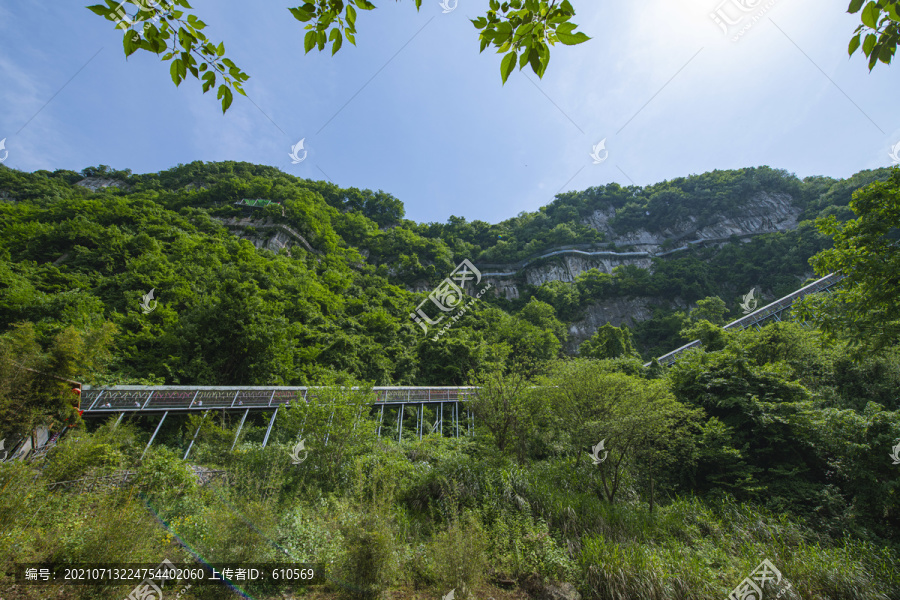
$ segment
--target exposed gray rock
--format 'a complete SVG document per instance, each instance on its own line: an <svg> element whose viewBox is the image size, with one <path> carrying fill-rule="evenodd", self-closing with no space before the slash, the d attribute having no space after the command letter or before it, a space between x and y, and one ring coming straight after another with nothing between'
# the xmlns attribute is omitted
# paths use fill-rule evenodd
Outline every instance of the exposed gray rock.
<svg viewBox="0 0 900 600"><path fill-rule="evenodd" d="M87 188L94 192L109 187L114 187L125 190L129 187L121 181L114 179L95 177L88 177L79 181L75 184Z"/></svg>
<svg viewBox="0 0 900 600"><path fill-rule="evenodd" d="M254 221L251 217L239 218L230 218L226 219L213 217L213 219L220 222L230 229L240 232L235 234L241 239L246 239L252 243L259 249L268 249L276 253L284 247L289 251L291 246L298 243L312 253L319 254L300 233L288 226L280 223L274 223L270 218L260 221ZM249 232L245 231L251 227L257 231Z"/></svg>
<svg viewBox="0 0 900 600"><path fill-rule="evenodd" d="M608 224L614 214L614 209L598 210L584 220L585 224L607 235L607 239L619 246L634 246L636 250L640 250L655 253L660 252L662 244L667 240L702 241L726 239L733 235L741 236L789 230L796 228L801 209L793 205L791 196L781 193L771 194L762 192L747 201L736 216L722 218L713 224L698 229L696 217L689 217L658 232L651 233L645 229L640 229L620 235L616 234Z"/></svg>
<svg viewBox="0 0 900 600"><path fill-rule="evenodd" d="M650 257L640 258L595 257L578 255L562 255L549 263L533 267L529 266L525 270L526 283L530 285L539 286L546 282L553 281L574 282L577 276L592 269L597 269L602 272L609 273L617 266L630 264L643 268L648 268L652 265Z"/></svg>
<svg viewBox="0 0 900 600"><path fill-rule="evenodd" d="M660 299L639 298L618 298L590 305L586 308L584 318L570 325L568 330L569 338L566 344L566 350L570 353L575 353L582 342L589 338L602 326L608 323L617 327L624 325L631 327L638 322L651 319L653 307L661 305Z"/></svg>

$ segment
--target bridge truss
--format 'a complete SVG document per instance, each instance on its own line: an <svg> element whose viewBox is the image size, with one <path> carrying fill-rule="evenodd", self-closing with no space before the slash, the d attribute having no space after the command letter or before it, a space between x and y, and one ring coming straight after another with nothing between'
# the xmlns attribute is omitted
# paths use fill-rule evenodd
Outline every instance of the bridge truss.
<svg viewBox="0 0 900 600"><path fill-rule="evenodd" d="M118 424L126 414L154 414L162 416L144 451L145 455L169 413L199 413L205 415L212 411L243 413L231 449L235 447L249 412L273 411L261 446L266 447L280 407L296 402L308 402L317 396L318 388L303 386L225 386L116 386L94 388L84 385L81 400L84 417L101 417L118 413ZM425 387L372 387L375 397L370 414L378 415L378 435L396 430L397 441L402 441L403 425L407 413L416 419L416 434L419 439L430 432L445 435L445 416L449 412L450 417L446 432L452 437L474 434L474 415L465 407L465 424L461 425L460 407L474 394L476 388L468 386L449 387L445 386ZM437 417L429 428L424 417L425 406L434 408ZM389 418L391 412L396 413L396 425L385 425L386 411ZM199 433L199 426L183 458L188 456Z"/></svg>

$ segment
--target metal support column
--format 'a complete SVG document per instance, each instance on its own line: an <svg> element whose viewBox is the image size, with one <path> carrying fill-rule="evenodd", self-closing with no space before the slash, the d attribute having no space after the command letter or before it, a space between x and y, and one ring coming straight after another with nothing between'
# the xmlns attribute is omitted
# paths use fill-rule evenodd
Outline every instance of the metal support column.
<svg viewBox="0 0 900 600"><path fill-rule="evenodd" d="M457 440L459 437L459 405L458 401L454 403L455 422L456 436Z"/></svg>
<svg viewBox="0 0 900 600"><path fill-rule="evenodd" d="M183 460L187 460L188 455L198 435L201 428L202 424L206 417L209 413L209 411L205 411L202 418L200 423L185 453Z"/></svg>
<svg viewBox="0 0 900 600"><path fill-rule="evenodd" d="M400 411L398 415L398 442L402 441L402 436L403 420L405 404L401 404Z"/></svg>
<svg viewBox="0 0 900 600"><path fill-rule="evenodd" d="M141 460L142 460L155 438L169 411L166 411L163 415L153 434L148 442L142 455Z"/></svg>
<svg viewBox="0 0 900 600"><path fill-rule="evenodd" d="M304 414L304 416L303 421L301 425L301 429L297 437L298 440L300 440L305 430L305 422L308 414Z"/></svg>
<svg viewBox="0 0 900 600"><path fill-rule="evenodd" d="M440 403L439 404L440 416L439 418L440 434L443 438L443 409L444 403L442 402Z"/></svg>
<svg viewBox="0 0 900 600"><path fill-rule="evenodd" d="M120 412L119 416L114 426L114 428L118 426L123 418L125 413L123 410L122 412Z"/></svg>
<svg viewBox="0 0 900 600"><path fill-rule="evenodd" d="M277 405L270 420L263 442L262 447L265 448L273 425L278 411ZM274 396L274 391L273 394Z"/></svg>
<svg viewBox="0 0 900 600"><path fill-rule="evenodd" d="M418 417L418 437L421 441L423 432L424 424L424 402L420 404L420 409ZM429 391L429 397L430 395L430 389Z"/></svg>
<svg viewBox="0 0 900 600"><path fill-rule="evenodd" d="M380 437L380 434L383 422L384 416L384 404L382 404L381 409L379 424L377 432L378 437Z"/></svg>
<svg viewBox="0 0 900 600"><path fill-rule="evenodd" d="M233 451L243 426L246 418L249 412L249 408L246 409L241 421L231 448L230 447L230 451Z"/></svg>
<svg viewBox="0 0 900 600"><path fill-rule="evenodd" d="M323 445L327 446L330 435L331 425L334 414L335 410L334 408L329 418L328 425L328 432L326 435L325 440L325 444Z"/></svg>

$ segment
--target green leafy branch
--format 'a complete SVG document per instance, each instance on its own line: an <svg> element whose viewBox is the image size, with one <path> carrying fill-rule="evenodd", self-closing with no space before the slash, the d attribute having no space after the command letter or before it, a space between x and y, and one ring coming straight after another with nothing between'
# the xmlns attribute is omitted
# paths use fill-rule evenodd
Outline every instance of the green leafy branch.
<svg viewBox="0 0 900 600"><path fill-rule="evenodd" d="M889 65L894 55L900 36L900 0L882 0L865 2L865 0L852 0L847 13L854 14L861 11L861 23L857 28L854 36L849 43L848 52L852 56L860 47L869 60L868 65L870 72L879 61Z"/></svg>
<svg viewBox="0 0 900 600"><path fill-rule="evenodd" d="M221 77L222 83L218 85L217 99L221 100L223 114L233 102L233 91L246 95L241 85L250 77L236 66L234 62L225 56L224 42L213 44L202 31L207 25L194 14L187 15L176 7L192 10L187 0L128 0L139 10L133 15L128 15L123 7L127 4L105 0L106 5L94 5L86 8L116 24L116 28L124 30L123 45L126 58L139 50L145 50L160 55L162 61L171 61L170 72L173 81L177 87L187 76L188 71L202 83L203 94L213 89Z"/></svg>
<svg viewBox="0 0 900 600"><path fill-rule="evenodd" d="M490 0L490 9L485 17L479 17L471 21L481 32L479 36L481 53L490 44L497 48L497 53L506 53L501 62L501 77L504 84L518 61L520 71L527 62L538 77L542 77L549 62L550 56L549 44L577 45L590 39L586 34L575 31L577 25L568 21L576 14L568 0L557 4L555 0L549 4L546 0L510 0L501 4L498 0Z"/></svg>
<svg viewBox="0 0 900 600"><path fill-rule="evenodd" d="M305 54L317 46L319 51L323 50L328 41L332 42L332 56L340 49L344 38L355 46L356 22L357 14L355 6L362 10L372 10L376 6L367 0L354 0L345 6L343 0L319 0L315 2L307 2L301 6L289 9L294 18L302 22L314 21L303 27L308 31L304 39ZM335 25L326 35L326 29L336 21ZM416 0L417 7L421 6L421 0Z"/></svg>
<svg viewBox="0 0 900 600"><path fill-rule="evenodd" d="M105 4L88 6L91 11L115 23L116 28L124 30L123 45L126 58L140 49L155 53L164 61L169 61L172 80L178 86L190 73L201 82L204 94L218 85L217 98L221 100L223 113L232 105L234 91L246 96L241 84L250 78L225 56L224 43L212 43L202 31L207 25L194 14L185 15L182 9L193 10L187 0L127 0L120 3L104 0ZM528 62L537 76L542 77L551 58L548 44L577 45L591 38L575 30L577 26L568 20L576 13L568 0L557 4L557 0L511 0L502 4L497 0L491 0L488 15L471 21L480 30L481 52L490 44L498 48L498 53L506 53L501 64L502 82L506 82L518 59L520 70ZM332 56L340 49L344 39L355 45L357 9L368 11L377 7L368 0L310 0L299 6L288 9L294 18L305 24L304 53L316 48L321 52L330 41ZM125 5L137 8L135 15L127 15ZM414 0L417 10L421 8L422 0Z"/></svg>

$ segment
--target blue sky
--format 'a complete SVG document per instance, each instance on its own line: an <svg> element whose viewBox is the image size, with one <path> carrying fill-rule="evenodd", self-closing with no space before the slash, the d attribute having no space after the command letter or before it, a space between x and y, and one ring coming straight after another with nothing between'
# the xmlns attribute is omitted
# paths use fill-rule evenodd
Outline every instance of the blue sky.
<svg viewBox="0 0 900 600"><path fill-rule="evenodd" d="M498 55L488 50L479 55L476 31L468 20L486 12L487 1L459 0L456 9L444 15L438 0L425 0L419 13L411 0L384 2L372 12L359 12L357 47L345 43L341 51L303 54L303 26L286 11L300 1L192 0L195 11L208 25L207 33L214 41L225 40L227 55L252 77L244 86L252 102L239 96L224 117L213 92L204 95L193 78L175 89L165 64L146 52L124 59L120 32L79 3L6 0L0 6L0 139L7 138L7 166L27 171L83 168L101 163L143 174L194 161L236 160L275 166L301 178L328 179L341 186L387 190L405 203L408 219L443 222L452 215L495 222L549 203L557 192L616 182L643 185L709 170L768 165L798 174L845 177L860 170L891 165L890 148L900 140L899 64L869 72L861 54L849 59L845 49L859 18L845 14L847 0L742 0L754 10L741 14L729 0L648 0L644 2L573 0L578 25L593 39L577 47L554 46L548 71L540 81L527 67L501 86ZM734 42L709 17L717 8L752 25ZM292 165L289 148L303 137L308 157ZM592 147L605 138L608 157L598 165L591 158Z"/></svg>

